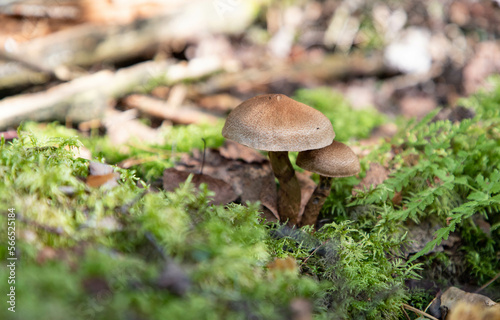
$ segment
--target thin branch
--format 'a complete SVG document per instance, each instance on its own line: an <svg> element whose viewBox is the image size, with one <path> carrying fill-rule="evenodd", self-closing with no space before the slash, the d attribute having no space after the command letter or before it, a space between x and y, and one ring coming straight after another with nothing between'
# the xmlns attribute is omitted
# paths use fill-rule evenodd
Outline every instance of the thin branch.
<svg viewBox="0 0 500 320"><path fill-rule="evenodd" d="M401 308L405 316L408 320L412 320L411 319L407 313L403 306L401 306Z"/></svg>
<svg viewBox="0 0 500 320"><path fill-rule="evenodd" d="M500 271L499 273L484 285L482 287L475 291L475 293L478 293L483 290L492 283L500 277Z"/></svg>
<svg viewBox="0 0 500 320"><path fill-rule="evenodd" d="M432 320L440 320L430 315L427 313L422 311L407 304L403 304L404 309L406 309L412 311L425 317Z"/></svg>

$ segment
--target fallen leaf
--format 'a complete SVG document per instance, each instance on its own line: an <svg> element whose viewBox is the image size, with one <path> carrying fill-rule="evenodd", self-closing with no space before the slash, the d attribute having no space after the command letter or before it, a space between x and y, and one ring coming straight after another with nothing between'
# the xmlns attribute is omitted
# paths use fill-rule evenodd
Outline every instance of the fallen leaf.
<svg viewBox="0 0 500 320"><path fill-rule="evenodd" d="M267 264L267 268L271 271L279 273L290 272L294 272L294 273L298 272L298 267L296 261L293 257L288 256L287 258L276 258L271 262Z"/></svg>
<svg viewBox="0 0 500 320"><path fill-rule="evenodd" d="M259 200L260 200L264 211L267 215L265 217L267 221L279 221L278 203L277 198L277 190L275 180L265 179L263 182L261 191L259 196ZM272 215L271 217L266 210L270 212Z"/></svg>
<svg viewBox="0 0 500 320"><path fill-rule="evenodd" d="M261 163L247 163L243 161L227 159L221 155L219 151L214 149L207 149L206 152L203 172L208 175L215 178L220 179L231 185L236 195L240 197L242 203L249 201L255 202L256 201L262 201L263 191L265 189L271 193L276 191L276 187L274 175L268 160ZM193 155L183 155L175 168L179 170L194 173L199 172L202 162L202 152L198 150L193 150Z"/></svg>
<svg viewBox="0 0 500 320"><path fill-rule="evenodd" d="M112 188L118 185L118 180L120 177L120 173L114 172L114 168L108 164L96 162L89 162L89 175L86 179L86 184L90 187L99 187L104 186L108 188Z"/></svg>
<svg viewBox="0 0 500 320"><path fill-rule="evenodd" d="M218 205L229 203L237 199L237 196L234 192L231 186L222 180L203 174L192 173L184 171L180 171L174 168L170 168L163 171L163 186L164 190L172 192L182 183L186 181L190 174L194 174L191 182L198 188L203 183L207 185L208 189L215 193L214 200L210 203Z"/></svg>
<svg viewBox="0 0 500 320"><path fill-rule="evenodd" d="M311 179L309 174L300 172L296 172L296 175L299 182L299 184L301 188L301 203L299 213L299 217L298 221L299 221L303 214L304 210L316 187L316 186L315 182Z"/></svg>
<svg viewBox="0 0 500 320"><path fill-rule="evenodd" d="M106 186L107 188L111 188L117 186L118 186L118 182L117 182L120 177L120 173L109 173L111 174L99 175L89 175L86 180L86 184L90 187L97 187Z"/></svg>
<svg viewBox="0 0 500 320"><path fill-rule="evenodd" d="M219 149L220 155L227 159L236 160L242 160L248 163L256 162L261 163L267 161L267 158L254 149L248 147L230 140L226 140L225 144Z"/></svg>
<svg viewBox="0 0 500 320"><path fill-rule="evenodd" d="M359 191L368 190L371 188L375 188L378 185L382 183L388 178L389 174L389 170L377 163L371 163L366 175L357 186L354 187L352 191L353 196L356 196Z"/></svg>

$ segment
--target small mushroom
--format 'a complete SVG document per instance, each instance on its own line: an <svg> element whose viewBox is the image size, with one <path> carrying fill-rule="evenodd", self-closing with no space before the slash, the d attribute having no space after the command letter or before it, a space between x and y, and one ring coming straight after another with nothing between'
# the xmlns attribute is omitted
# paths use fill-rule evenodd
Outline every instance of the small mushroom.
<svg viewBox="0 0 500 320"><path fill-rule="evenodd" d="M281 94L267 94L254 97L245 101L236 107L228 116L221 134L226 138L256 149L268 151L270 160L274 173L280 184L280 188L278 192L278 208L281 220L286 221L291 225L296 225L299 213L301 193L300 187L293 168L288 157L288 151L301 151L321 148L330 144L335 136L331 123L323 114L315 109Z"/></svg>
<svg viewBox="0 0 500 320"><path fill-rule="evenodd" d="M333 177L345 177L354 175L360 172L360 166L358 158L350 148L341 142L334 141L330 145L320 149L304 151L300 152L297 159L297 165L302 168L320 175L320 180L305 208L300 222L300 226L311 225L315 225L320 211L326 199L330 193Z"/></svg>

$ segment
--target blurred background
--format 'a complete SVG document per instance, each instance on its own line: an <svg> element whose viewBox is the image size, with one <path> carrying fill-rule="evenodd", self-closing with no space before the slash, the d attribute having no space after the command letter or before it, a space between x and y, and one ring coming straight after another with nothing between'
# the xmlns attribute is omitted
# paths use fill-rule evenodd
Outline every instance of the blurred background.
<svg viewBox="0 0 500 320"><path fill-rule="evenodd" d="M82 131L109 129L111 120L121 115L128 119L146 118L149 128L154 129L162 125L216 122L243 100L261 93L281 93L307 101L306 93L300 94L301 89L320 88L335 96L339 96L354 109L374 108L388 116L421 117L437 107L456 108L458 98L469 95L485 85L485 78L500 71L500 48L496 39L500 32L500 10L498 1L483 0L367 1L327 0L323 1L219 0L190 1L172 0L155 1L151 0L3 0L0 8L0 130L14 129L22 120L58 121ZM451 116L467 117L469 111L460 109ZM137 134L151 138L146 129ZM119 142L129 139L123 136L115 139Z"/></svg>

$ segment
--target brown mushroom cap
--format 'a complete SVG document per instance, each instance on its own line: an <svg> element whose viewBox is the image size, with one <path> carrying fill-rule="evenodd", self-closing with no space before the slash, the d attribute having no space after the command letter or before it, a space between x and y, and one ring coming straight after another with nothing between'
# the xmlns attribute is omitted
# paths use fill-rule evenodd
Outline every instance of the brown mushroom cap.
<svg viewBox="0 0 500 320"><path fill-rule="evenodd" d="M346 145L340 142L334 141L328 146L320 149L304 151L299 153L297 159L296 164L300 167L309 171L328 177L345 177L354 175L360 172L360 166L358 158L352 150Z"/></svg>
<svg viewBox="0 0 500 320"><path fill-rule="evenodd" d="M322 148L330 144L335 136L331 122L318 110L296 101L282 94L267 94L254 97L245 101L236 107L227 117L222 133L225 138L233 140L239 143L256 149L268 151L299 151Z"/></svg>

